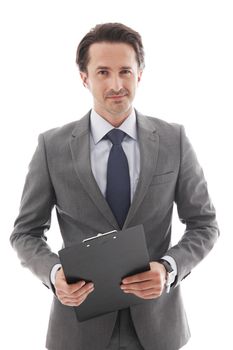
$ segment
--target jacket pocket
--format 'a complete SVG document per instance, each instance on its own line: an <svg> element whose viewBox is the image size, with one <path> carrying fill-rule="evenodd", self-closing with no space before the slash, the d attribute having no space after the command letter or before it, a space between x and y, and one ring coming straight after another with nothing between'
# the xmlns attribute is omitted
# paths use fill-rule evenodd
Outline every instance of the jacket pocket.
<svg viewBox="0 0 233 350"><path fill-rule="evenodd" d="M175 180L175 175L174 171L172 171L162 174L154 175L152 179L151 186L154 185L166 183L171 182L174 178Z"/></svg>

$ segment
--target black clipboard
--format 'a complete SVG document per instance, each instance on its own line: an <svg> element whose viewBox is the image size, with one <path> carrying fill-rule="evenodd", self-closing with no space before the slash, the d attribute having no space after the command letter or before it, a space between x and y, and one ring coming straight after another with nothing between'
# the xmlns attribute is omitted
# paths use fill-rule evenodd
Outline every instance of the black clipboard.
<svg viewBox="0 0 233 350"><path fill-rule="evenodd" d="M77 307L74 308L78 321L82 321L137 304L148 302L148 300L140 298L131 293L127 294L121 290L120 285L123 278L138 273L150 270L150 261L146 243L143 225L139 225L120 231L112 231L89 238L78 244L63 249L58 252L67 282L68 284L83 280L94 283L94 291L88 295L85 301Z"/></svg>

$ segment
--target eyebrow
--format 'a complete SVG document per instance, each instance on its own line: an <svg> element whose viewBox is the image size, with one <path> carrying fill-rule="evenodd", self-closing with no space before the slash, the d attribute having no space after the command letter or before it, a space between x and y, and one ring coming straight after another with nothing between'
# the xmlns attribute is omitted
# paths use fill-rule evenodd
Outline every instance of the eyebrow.
<svg viewBox="0 0 233 350"><path fill-rule="evenodd" d="M110 70L110 67L104 66L99 66L95 69L98 70ZM120 69L132 69L132 67L128 66L124 66L120 67Z"/></svg>
<svg viewBox="0 0 233 350"><path fill-rule="evenodd" d="M104 69L109 69L109 67L105 66L99 66L95 69L97 70Z"/></svg>

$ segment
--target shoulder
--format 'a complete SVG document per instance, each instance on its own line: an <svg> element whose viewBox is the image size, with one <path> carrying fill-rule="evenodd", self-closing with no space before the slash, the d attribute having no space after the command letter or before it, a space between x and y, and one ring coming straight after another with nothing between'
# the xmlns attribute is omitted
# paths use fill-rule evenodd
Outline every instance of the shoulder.
<svg viewBox="0 0 233 350"><path fill-rule="evenodd" d="M43 138L44 142L45 142L46 146L55 146L60 148L66 146L64 145L68 145L70 141L73 136L78 135L85 133L89 131L89 114L88 112L85 116L80 119L61 126L59 127L53 128L43 132L38 136L42 138Z"/></svg>
<svg viewBox="0 0 233 350"><path fill-rule="evenodd" d="M169 122L165 120L156 117L140 114L142 113L137 113L137 114L139 125L146 129L148 132L154 130L160 138L162 140L170 144L176 141L180 141L181 134L184 129L183 125L177 123Z"/></svg>
<svg viewBox="0 0 233 350"><path fill-rule="evenodd" d="M41 146L45 149L47 154L53 154L51 155L59 154L65 150L67 150L69 146L69 142L72 136L72 132L78 122L76 121L69 123L62 126L53 128L45 131L39 134L38 139L38 144L40 148Z"/></svg>
<svg viewBox="0 0 233 350"><path fill-rule="evenodd" d="M183 128L183 125L177 123L171 122L165 121L167 120L160 119L156 117L149 116L145 116L152 125L156 128L159 133L180 133L180 129Z"/></svg>
<svg viewBox="0 0 233 350"><path fill-rule="evenodd" d="M76 121L74 121L67 124L57 127L47 130L41 133L45 140L49 142L57 139L59 140L63 139L72 135L72 132L76 126L78 122Z"/></svg>

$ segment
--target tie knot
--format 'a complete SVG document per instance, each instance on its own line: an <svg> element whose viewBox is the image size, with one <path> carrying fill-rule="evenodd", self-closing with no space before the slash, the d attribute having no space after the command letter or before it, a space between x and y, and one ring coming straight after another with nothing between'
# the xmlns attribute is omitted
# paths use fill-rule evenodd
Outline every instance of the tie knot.
<svg viewBox="0 0 233 350"><path fill-rule="evenodd" d="M122 130L118 129L112 129L111 131L106 134L106 136L112 143L112 144L116 145L120 145L122 142L126 134Z"/></svg>

